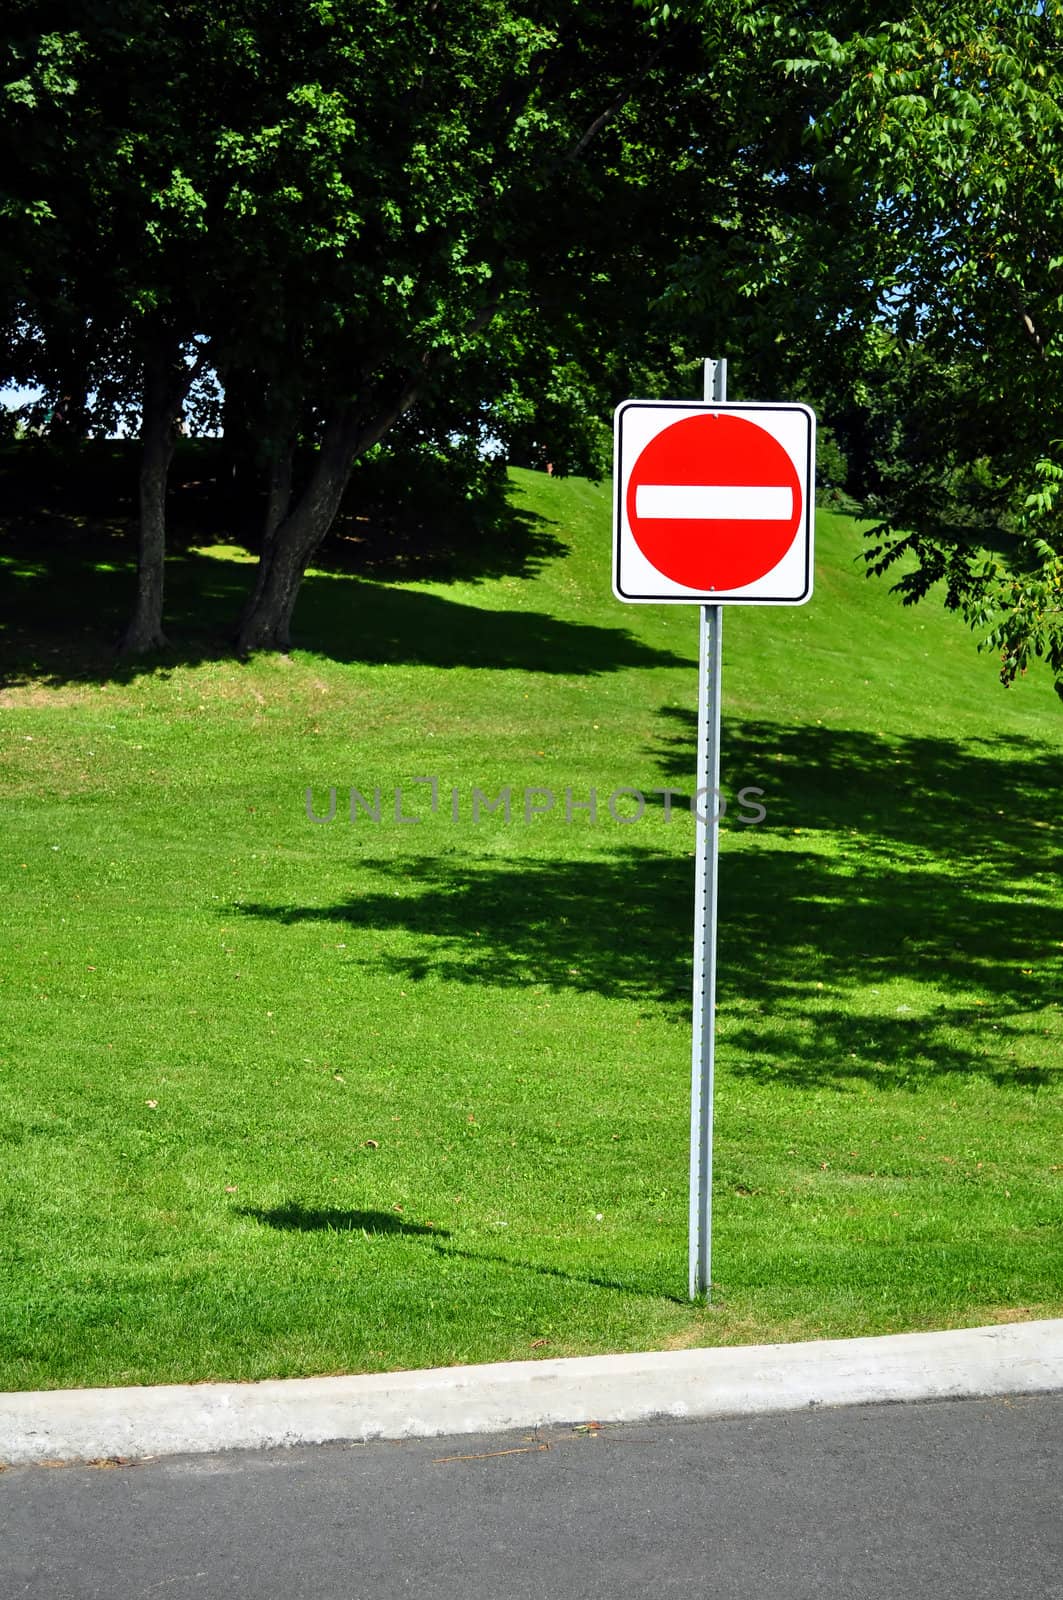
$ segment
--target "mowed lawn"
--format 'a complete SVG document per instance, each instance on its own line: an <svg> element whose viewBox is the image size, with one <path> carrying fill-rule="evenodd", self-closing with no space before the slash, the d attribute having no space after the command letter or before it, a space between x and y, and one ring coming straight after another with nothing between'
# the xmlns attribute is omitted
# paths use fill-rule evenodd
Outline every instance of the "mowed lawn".
<svg viewBox="0 0 1063 1600"><path fill-rule="evenodd" d="M158 668L113 671L101 644L130 596L129 542L101 533L47 558L17 527L3 543L14 600L0 700L7 898L0 1012L0 1388L241 1379L956 1326L1063 1313L1063 896L1060 889L1063 706L1035 673L1006 693L960 622L929 605L909 611L859 570L856 525L821 512L815 597L805 609L730 611L725 618L724 751L713 1296L707 1307L685 1301L693 819L652 790L693 788L697 620L691 608L621 606L610 596L609 488L514 471L513 511L475 560L310 575L296 617L300 649L240 665L211 642L249 575L239 548L200 545L170 563L174 654ZM508 786L512 810L474 815L474 788L492 800ZM764 822L737 801L745 787L763 789ZM554 809L526 817L526 792L547 790ZM352 785L381 812L348 817Z"/></svg>

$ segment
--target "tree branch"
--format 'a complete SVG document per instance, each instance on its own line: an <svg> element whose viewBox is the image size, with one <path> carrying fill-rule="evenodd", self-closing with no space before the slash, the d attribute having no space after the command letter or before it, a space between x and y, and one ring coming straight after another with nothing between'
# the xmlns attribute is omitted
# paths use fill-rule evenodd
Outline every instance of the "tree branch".
<svg viewBox="0 0 1063 1600"><path fill-rule="evenodd" d="M665 49L665 41L661 41L651 53L644 65L622 89L610 105L597 115L577 142L567 154L565 158L568 162L575 162L596 135L627 102L640 84L644 81Z"/></svg>
<svg viewBox="0 0 1063 1600"><path fill-rule="evenodd" d="M350 458L352 462L361 454L379 441L415 402L426 380L449 356L442 358L427 354L422 358L421 370L408 379L393 402L382 410L356 435ZM472 338L486 327L498 311L500 299L496 297L483 305L466 326L466 334Z"/></svg>
<svg viewBox="0 0 1063 1600"><path fill-rule="evenodd" d="M1039 359L1045 360L1044 342L1030 314L1025 301L1018 286L1012 279L1008 283L1009 290L1015 309Z"/></svg>

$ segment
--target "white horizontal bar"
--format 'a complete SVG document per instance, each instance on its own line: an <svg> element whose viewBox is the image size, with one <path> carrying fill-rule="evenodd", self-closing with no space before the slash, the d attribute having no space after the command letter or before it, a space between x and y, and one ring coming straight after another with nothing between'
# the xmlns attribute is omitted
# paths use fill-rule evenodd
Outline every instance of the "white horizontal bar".
<svg viewBox="0 0 1063 1600"><path fill-rule="evenodd" d="M640 484L636 490L636 515L641 518L718 520L724 519L769 520L787 520L793 515L793 496L791 487Z"/></svg>

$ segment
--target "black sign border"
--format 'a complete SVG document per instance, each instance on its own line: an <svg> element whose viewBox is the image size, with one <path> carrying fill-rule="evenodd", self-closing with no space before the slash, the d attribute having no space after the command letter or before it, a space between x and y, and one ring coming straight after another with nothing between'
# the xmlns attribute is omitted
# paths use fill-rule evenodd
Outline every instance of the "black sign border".
<svg viewBox="0 0 1063 1600"><path fill-rule="evenodd" d="M613 592L622 603L726 605L772 605L795 606L807 603L813 592L814 559L813 555L815 494L813 447L815 414L808 406L798 402L736 402L627 400L618 406L614 415L615 460L614 473ZM805 558L804 587L801 596L740 595L715 592L692 592L683 596L639 595L625 593L620 584L620 546L623 516L621 489L624 479L622 458L623 414L632 407L710 413L764 411L768 412L799 411L804 416L806 427L806 481L808 485L803 512Z"/></svg>

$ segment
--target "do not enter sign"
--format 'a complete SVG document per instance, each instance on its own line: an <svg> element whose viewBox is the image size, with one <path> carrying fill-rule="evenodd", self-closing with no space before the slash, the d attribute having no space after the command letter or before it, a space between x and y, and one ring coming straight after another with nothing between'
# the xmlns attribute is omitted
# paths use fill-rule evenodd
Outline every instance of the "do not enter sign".
<svg viewBox="0 0 1063 1600"><path fill-rule="evenodd" d="M614 590L619 600L762 604L801 604L812 595L814 416L807 406L629 401L617 408L615 430Z"/></svg>
<svg viewBox="0 0 1063 1600"><path fill-rule="evenodd" d="M647 443L634 465L628 483L625 506L628 523L638 548L656 570L686 587L702 591L730 591L742 588L774 571L789 549L803 517L803 487L793 462L775 436L747 418L717 411L691 416L672 423Z"/></svg>

